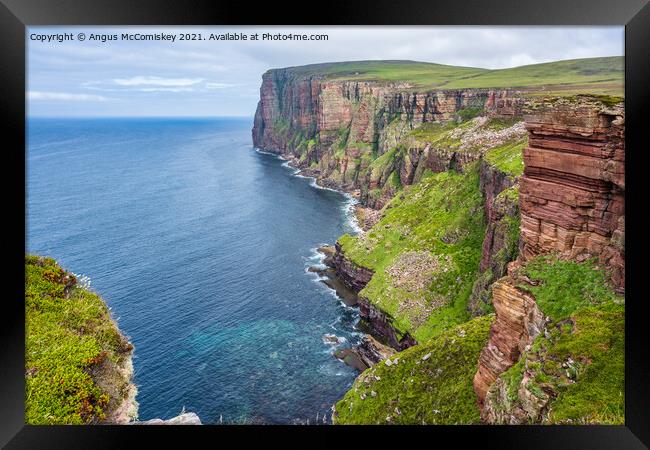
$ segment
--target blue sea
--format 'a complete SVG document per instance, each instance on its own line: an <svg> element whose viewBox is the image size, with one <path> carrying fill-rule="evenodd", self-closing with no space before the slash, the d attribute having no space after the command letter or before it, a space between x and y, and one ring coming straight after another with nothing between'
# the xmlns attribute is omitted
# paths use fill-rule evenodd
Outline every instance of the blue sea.
<svg viewBox="0 0 650 450"><path fill-rule="evenodd" d="M312 179L300 177L278 157L258 152L251 146L252 119L33 119L28 120L27 179L27 252L55 257L65 269L90 278L90 287L105 299L120 327L135 345L134 364L140 420L174 417L184 409L198 413L203 423L247 423L292 424L330 422L332 404L344 395L357 373L331 355L337 347L324 343L323 336L331 332L342 339L341 347L351 346L361 338L354 326L359 317L356 310L346 306L307 267L323 262L315 248L356 230L351 213L351 199L341 193L316 187Z"/></svg>

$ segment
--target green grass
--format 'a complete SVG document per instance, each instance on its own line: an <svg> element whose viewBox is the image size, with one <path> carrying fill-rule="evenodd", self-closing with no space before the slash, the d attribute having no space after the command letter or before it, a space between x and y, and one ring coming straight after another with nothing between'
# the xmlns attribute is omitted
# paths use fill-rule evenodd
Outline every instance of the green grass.
<svg viewBox="0 0 650 450"><path fill-rule="evenodd" d="M515 405L520 403L518 395L525 370L533 375L525 387L539 398L545 398L549 401L547 413L533 421L548 424L624 424L624 305L610 302L595 306L580 308L573 312L568 323L556 322L550 327L548 336L541 335L534 341L531 351L525 353L519 361L500 377L506 382L508 402Z"/></svg>
<svg viewBox="0 0 650 450"><path fill-rule="evenodd" d="M559 259L553 255L543 255L535 258L526 264L523 273L539 285L535 286L525 285L521 287L532 292L541 310L554 320L560 320L566 318L574 311L579 308L607 302L622 302L623 298L615 293L607 283L605 273L597 267L594 259L579 263L572 261Z"/></svg>
<svg viewBox="0 0 650 450"><path fill-rule="evenodd" d="M383 217L373 228L363 235L356 237L344 235L339 240L345 256L357 265L373 269L375 273L370 281L360 294L393 318L393 327L400 333L408 332L419 341L426 340L450 327L468 320L466 305L478 269L485 226L482 210L482 198L479 188L477 162L467 166L467 173L461 174L451 171L426 176L419 184L406 187L386 206ZM435 259L435 268L424 274L424 285L414 289L402 285L389 273L407 252L419 252L422 258Z"/></svg>
<svg viewBox="0 0 650 450"><path fill-rule="evenodd" d="M468 121L459 125L452 121L445 124L437 122L427 122L409 132L407 136L413 138L417 143L424 144L431 144L435 147L442 147L450 149L454 149L458 147L461 142L460 138L451 136L451 134L457 127L466 128L472 123Z"/></svg>
<svg viewBox="0 0 650 450"><path fill-rule="evenodd" d="M536 92L570 95L587 92L606 95L623 95L624 64L622 56L611 57L589 58L559 61L494 70L410 61L367 61L328 63L294 67L290 69L298 75L306 75L319 74L331 79L390 82L407 82L418 88L427 89L501 88L530 88Z"/></svg>
<svg viewBox="0 0 650 450"><path fill-rule="evenodd" d="M487 69L454 66L421 62L397 60L393 61L388 60L384 61L362 61L326 63L292 67L292 71L298 75L304 75L319 74L331 79L340 79L364 81L409 82L419 86L427 86L445 84L449 79L454 79L474 76L487 71Z"/></svg>
<svg viewBox="0 0 650 450"><path fill-rule="evenodd" d="M392 356L391 361L398 360L397 365L386 365L385 361L379 363L363 372L355 381L352 387L335 406L337 414L336 424L465 424L480 423L480 418L476 396L473 389L473 380L480 352L488 339L490 325L493 319L491 315L477 318L455 327L427 342L407 349Z"/></svg>
<svg viewBox="0 0 650 450"><path fill-rule="evenodd" d="M74 280L73 276L65 271L51 258L42 258L26 255L25 265L26 357L26 422L30 424L82 424L95 423L105 418L107 408L113 399L96 384L94 376L107 361L119 364L132 347L120 333L112 320L105 304L98 295L70 283L66 288L66 280Z"/></svg>
<svg viewBox="0 0 650 450"><path fill-rule="evenodd" d="M547 328L547 332L538 336L528 352L524 353L518 362L500 376L500 380L505 383L507 398L498 406L508 409L521 404L519 392L526 370L531 376L525 388L549 404L543 416L529 419L533 422L585 424L624 424L624 320L625 314L624 299L616 294L606 283L604 273L592 260L581 263L561 260L551 255L537 257L526 264L522 273L531 279L536 286L521 286L533 293L541 310L552 319Z"/></svg>
<svg viewBox="0 0 650 450"><path fill-rule="evenodd" d="M514 142L509 142L503 145L491 149L486 152L484 158L490 164L496 167L503 172L515 177L522 176L524 169L523 154L523 150L527 145L527 137Z"/></svg>

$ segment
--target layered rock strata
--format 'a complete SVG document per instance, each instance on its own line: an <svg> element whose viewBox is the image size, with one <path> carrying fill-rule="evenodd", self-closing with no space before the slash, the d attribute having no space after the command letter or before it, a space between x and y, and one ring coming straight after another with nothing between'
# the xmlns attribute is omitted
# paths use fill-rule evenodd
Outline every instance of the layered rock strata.
<svg viewBox="0 0 650 450"><path fill-rule="evenodd" d="M605 265L618 292L624 292L624 241L625 187L624 110L622 104L609 107L597 101L586 98L575 101L563 100L532 104L525 109L525 121L529 136L529 145L524 151L525 171L520 183L521 231L521 256L525 260L542 253L556 252L571 259L580 260L595 256Z"/></svg>
<svg viewBox="0 0 650 450"><path fill-rule="evenodd" d="M482 407L487 391L500 374L517 362L520 356L525 349L544 328L545 320L544 316L537 306L534 297L525 291L517 287L518 279L511 277L505 277L494 283L492 288L493 294L493 304L496 314L496 319L490 330L490 335L488 343L481 353L478 364L478 370L474 378L474 389L481 407Z"/></svg>
<svg viewBox="0 0 650 450"><path fill-rule="evenodd" d="M444 122L457 118L460 111L468 107L486 111L492 115L508 117L517 114L523 101L518 90L467 89L417 92L409 83L338 80L292 68L268 70L263 76L252 134L254 146L263 150L280 154L293 159L295 165L326 186L346 190L361 190L361 203L374 208L381 208L392 195L391 188L392 174L397 172L401 185L412 184L426 168L436 172L458 167L471 160L475 160L476 156L450 151L446 152L423 145L409 149L408 154L393 161L389 170L373 174L370 165L378 157L401 144L408 133L424 123ZM372 192L383 187L387 190L379 197Z"/></svg>
<svg viewBox="0 0 650 450"><path fill-rule="evenodd" d="M493 416L490 408L483 409L486 393L499 375L519 360L521 353L544 328L545 320L532 295L516 286L530 281L517 275L517 269L522 263L539 254L558 253L561 257L580 261L596 256L609 272L611 281L619 292L624 292L624 112L622 104L607 106L597 99L586 97L579 97L574 99L558 99L527 104L524 110L525 124L528 131L528 145L524 150L524 174L520 180L521 241L519 259L508 266L509 275L492 284L492 300L496 313L496 320L491 329L489 342L480 355L478 370L474 378L474 389L478 398L484 421Z"/></svg>

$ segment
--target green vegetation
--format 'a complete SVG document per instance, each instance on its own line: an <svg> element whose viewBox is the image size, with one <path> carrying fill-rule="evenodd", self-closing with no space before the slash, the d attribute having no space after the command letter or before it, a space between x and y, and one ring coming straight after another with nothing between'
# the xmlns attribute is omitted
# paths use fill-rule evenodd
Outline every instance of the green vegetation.
<svg viewBox="0 0 650 450"><path fill-rule="evenodd" d="M77 285L75 277L60 268L54 260L30 255L25 259L26 357L26 422L30 424L85 424L99 422L106 418L107 410L121 399L110 397L108 386L115 386L118 390L127 388L129 382L115 369L115 365L122 365L132 346L120 333L110 316L108 309L99 296Z"/></svg>
<svg viewBox="0 0 650 450"><path fill-rule="evenodd" d="M477 318L455 327L428 342L412 347L392 356L390 366L385 360L365 371L358 377L343 399L336 404L336 423L341 424L469 424L481 422L476 396L473 390L473 380L479 355L487 340L493 315Z"/></svg>
<svg viewBox="0 0 650 450"><path fill-rule="evenodd" d="M581 263L559 260L555 256L547 255L535 258L526 265L524 272L536 285L524 287L533 292L542 311L551 317L552 323L546 327L548 332L537 337L530 350L524 354L520 360L500 377L506 387L507 397L499 407L510 408L523 403L519 393L523 382L526 390L542 402L548 402L548 407L542 411L542 418L531 417L531 422L587 424L624 424L624 300L608 287L603 271L595 266L594 260ZM528 379L524 384L524 373L528 373Z"/></svg>
<svg viewBox="0 0 650 450"><path fill-rule="evenodd" d="M317 64L290 68L298 75L318 74L333 79L390 82L407 82L419 89L504 88L527 88L537 93L560 95L573 95L586 92L605 95L623 96L624 66L622 57L601 57L569 60L522 66L513 68L493 70L477 68L452 66L411 61L364 61Z"/></svg>
<svg viewBox="0 0 650 450"><path fill-rule="evenodd" d="M524 170L523 153L522 153L527 144L527 137L526 137L515 142L509 142L497 147L491 149L485 153L485 161L499 169L499 170L515 177L521 176Z"/></svg>
<svg viewBox="0 0 650 450"><path fill-rule="evenodd" d="M467 129L471 122L464 122L460 125L459 125L452 121L443 124L439 122L427 122L409 132L408 136L412 138L417 142L423 144L429 143L436 147L453 148L460 146L461 141L460 136L456 136L453 131L460 127Z"/></svg>
<svg viewBox="0 0 650 450"><path fill-rule="evenodd" d="M487 71L473 77L450 80L445 87L450 88L482 88L497 87L530 88L540 87L544 90L552 90L556 93L561 95L563 90L567 90L567 93L577 93L583 90L595 93L606 94L622 95L624 76L624 70L623 57L601 57L569 60L538 64L528 65L512 68Z"/></svg>
<svg viewBox="0 0 650 450"><path fill-rule="evenodd" d="M450 327L468 320L467 302L477 273L485 227L478 178L478 163L472 163L466 167L465 175L450 171L427 176L418 184L406 187L385 207L383 218L368 232L357 237L344 235L339 240L346 257L357 265L373 269L376 273L360 294L392 317L394 328L400 333L408 332L421 342L440 333ZM414 268L421 275L414 277L408 272Z"/></svg>
<svg viewBox="0 0 650 450"><path fill-rule="evenodd" d="M607 283L605 273L597 267L594 259L588 260L582 263L560 259L554 255L543 255L532 260L526 264L523 273L540 284L533 286L526 285L521 287L532 292L541 310L554 320L561 320L567 318L571 313L579 308L607 302L623 302L622 298L616 294Z"/></svg>
<svg viewBox="0 0 650 450"><path fill-rule="evenodd" d="M468 107L460 109L457 113L458 117L461 121L466 121L474 118L480 116L484 112L484 108L480 107Z"/></svg>
<svg viewBox="0 0 650 450"><path fill-rule="evenodd" d="M294 73L301 75L319 74L332 79L344 79L364 81L409 82L417 86L427 86L445 84L447 80L475 76L489 70L485 69L453 66L412 61L394 60L388 61L364 61L328 63L300 66L291 68Z"/></svg>

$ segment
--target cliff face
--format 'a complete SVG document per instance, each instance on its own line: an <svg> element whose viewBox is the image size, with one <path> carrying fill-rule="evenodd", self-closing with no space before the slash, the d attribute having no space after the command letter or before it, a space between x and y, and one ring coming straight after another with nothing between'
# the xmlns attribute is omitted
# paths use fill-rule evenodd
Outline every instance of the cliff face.
<svg viewBox="0 0 650 450"><path fill-rule="evenodd" d="M526 127L529 132L529 145L524 151L525 172L522 178L520 191L522 254L524 260L543 253L555 252L572 259L583 260L596 255L607 268L618 291L624 292L624 215L625 211L624 146L624 113L622 105L607 107L600 102L560 100L536 105L526 110Z"/></svg>
<svg viewBox="0 0 650 450"><path fill-rule="evenodd" d="M542 410L551 398L548 394L533 396L526 387L531 377L525 378L516 400L505 394L504 381L495 384L500 375L516 364L538 335L546 330L547 318L532 292L539 283L519 274L520 268L540 255L552 253L565 260L581 262L595 257L606 270L610 282L618 292L624 291L624 116L622 104L611 107L593 99L579 98L532 103L524 110L525 124L528 131L528 144L524 150L524 172L519 182L521 221L520 255L518 261L510 264L507 276L492 285L492 301L496 314L496 320L491 328L489 341L480 356L474 384L484 420L502 423L519 423L526 420L538 420ZM585 295L581 290L571 301L584 301ZM558 302L559 290L550 296ZM567 293L573 287L565 286ZM493 392L487 401L488 391Z"/></svg>
<svg viewBox="0 0 650 450"><path fill-rule="evenodd" d="M487 392L500 374L517 362L521 354L526 348L543 329L545 321L544 316L536 305L534 297L517 287L516 279L507 276L492 284L493 304L496 314L496 319L490 330L490 337L479 358L478 370L475 375L473 383L480 407L482 406Z"/></svg>
<svg viewBox="0 0 650 450"><path fill-rule="evenodd" d="M402 185L412 184L427 169L437 172L459 167L463 164L478 159L476 155L438 149L430 145L414 143L406 144L406 150L379 168L373 161L404 143L409 132L425 123L443 123L455 118L464 111L485 110L494 115L509 117L520 113L522 100L514 90L465 89L418 92L407 83L362 81L331 80L319 74L307 75L288 68L268 71L264 74L252 134L254 146L263 150L284 155L319 180L321 184L346 190L360 190L362 203L375 208L381 208L395 192L395 183Z"/></svg>

